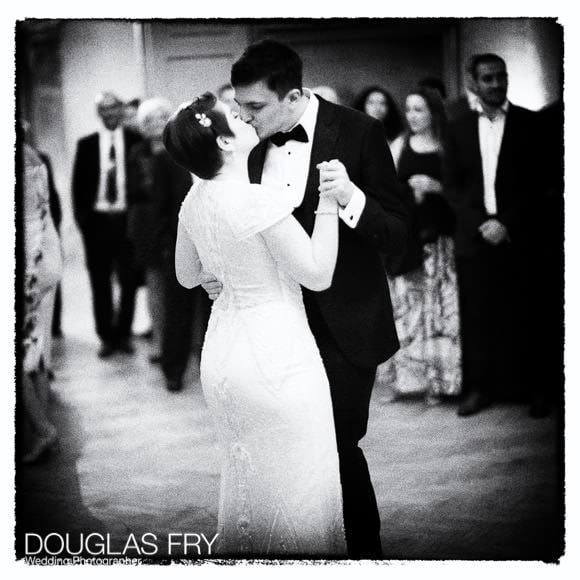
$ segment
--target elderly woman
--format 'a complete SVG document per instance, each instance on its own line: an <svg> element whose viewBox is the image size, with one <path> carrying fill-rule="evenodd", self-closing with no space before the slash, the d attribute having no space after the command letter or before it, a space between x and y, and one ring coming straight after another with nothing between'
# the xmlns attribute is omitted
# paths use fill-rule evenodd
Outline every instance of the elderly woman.
<svg viewBox="0 0 580 580"><path fill-rule="evenodd" d="M192 334L194 294L177 284L173 262L179 208L191 185L191 177L188 172L176 165L165 150L162 139L163 130L173 111L169 102L162 98L152 98L141 102L137 114L137 121L145 140L131 150L129 165L129 177L132 181L133 198L130 202L128 227L138 265L144 269L149 300L149 309L152 322L154 350L150 357L151 362L161 362L169 391L181 390L182 377L187 365L192 343Z"/></svg>

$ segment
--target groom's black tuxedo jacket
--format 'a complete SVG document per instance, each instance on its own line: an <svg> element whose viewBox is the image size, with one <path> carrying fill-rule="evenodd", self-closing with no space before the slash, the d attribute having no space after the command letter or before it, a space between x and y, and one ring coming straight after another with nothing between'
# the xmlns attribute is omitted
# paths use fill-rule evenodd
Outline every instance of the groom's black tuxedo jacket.
<svg viewBox="0 0 580 580"><path fill-rule="evenodd" d="M317 303L321 314L334 339L346 357L358 367L375 367L395 353L399 346L382 256L386 253L398 255L404 251L407 243L408 209L404 203L399 184L382 125L377 121L357 111L330 103L319 97L319 107L304 199L294 214L308 234L312 234L319 197L319 175L316 164L336 158L344 164L351 180L362 190L366 197L365 207L356 228L351 229L340 219L338 259L331 287L326 291L312 293L303 287L303 292ZM260 183L268 142L264 141L253 150L249 159L249 175L252 183Z"/></svg>

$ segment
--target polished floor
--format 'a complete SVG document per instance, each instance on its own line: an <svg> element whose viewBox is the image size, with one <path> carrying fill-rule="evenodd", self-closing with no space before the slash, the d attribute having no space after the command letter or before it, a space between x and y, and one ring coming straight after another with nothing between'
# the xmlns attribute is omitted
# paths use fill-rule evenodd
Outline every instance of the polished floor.
<svg viewBox="0 0 580 580"><path fill-rule="evenodd" d="M91 313L88 281L78 254L68 260L64 281L64 337L54 344L54 367L56 378L52 385L52 415L60 433L58 449L39 463L17 469L17 547L25 532L91 533L110 534L114 546L123 546L129 534L154 533L160 539L171 533L202 533L212 538L216 523L219 479L215 438L198 379L198 359L193 355L183 392L167 392L159 368L149 363L150 343L142 338L135 338L135 355L116 355L105 361L98 359ZM562 552L561 466L559 462L560 424L556 412L544 419L528 418L526 406L505 403L468 418L458 418L453 401L431 408L422 401L389 402L388 388L378 379L372 400L368 433L363 442L379 504L382 521L382 543L386 560L557 560ZM140 332L148 326L144 296L140 294L135 330Z"/></svg>

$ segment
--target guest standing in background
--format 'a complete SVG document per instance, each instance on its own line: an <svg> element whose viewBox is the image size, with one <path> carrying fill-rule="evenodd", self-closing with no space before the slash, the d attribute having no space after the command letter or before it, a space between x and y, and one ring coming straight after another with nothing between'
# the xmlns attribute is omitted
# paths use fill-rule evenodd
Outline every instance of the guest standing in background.
<svg viewBox="0 0 580 580"><path fill-rule="evenodd" d="M44 361L49 379L54 380L54 373L52 363L52 336L62 336L61 322L62 302L61 282L59 281L55 289L51 304L46 310L47 320L42 324L46 334L44 344ZM57 233L60 249L62 254L62 245L60 235L60 226L62 219L62 210L58 193L54 181L51 162L49 156L43 152L37 151L40 158L46 168L49 194L49 209L54 226Z"/></svg>
<svg viewBox="0 0 580 580"><path fill-rule="evenodd" d="M458 409L460 417L478 413L499 398L529 397L534 381L546 363L543 344L546 336L535 312L545 306L535 298L540 264L538 246L546 241L547 219L542 215L540 192L547 163L540 158L538 115L531 111L514 105L507 100L508 76L505 61L494 53L473 56L470 65L473 84L478 96L478 111L465 114L451 124L446 145L445 166L445 193L457 216L455 242L460 300L464 388L467 396Z"/></svg>
<svg viewBox="0 0 580 580"><path fill-rule="evenodd" d="M403 129L402 119L398 108L392 96L384 89L378 86L370 86L363 91L356 100L354 108L380 121L383 125L387 140L390 147L393 142L401 133Z"/></svg>
<svg viewBox="0 0 580 580"><path fill-rule="evenodd" d="M122 123L124 127L134 130L136 132L140 132L140 128L139 123L137 116L138 110L141 102L141 98L135 98L128 101L124 104L124 108L123 119Z"/></svg>
<svg viewBox="0 0 580 580"><path fill-rule="evenodd" d="M49 419L48 410L50 390L48 372L45 362L46 340L50 337L52 312L55 291L62 274L62 258L60 241L49 210L49 190L47 169L37 152L27 143L22 144L23 179L21 183L23 200L24 240L24 307L22 345L22 370L21 395L25 416L32 428L23 462L30 463L37 461L55 444L57 436L56 429Z"/></svg>
<svg viewBox="0 0 580 580"><path fill-rule="evenodd" d="M52 165L49 156L42 152L38 153L47 169L49 189L49 205L51 216L58 234L61 236L60 228L62 220L62 208L60 198L54 180ZM62 288L60 282L56 288L54 308L51 325L51 333L52 337L59 338L63 336L62 327ZM52 370L48 372L52 377Z"/></svg>
<svg viewBox="0 0 580 580"><path fill-rule="evenodd" d="M41 323L46 334L43 340L44 347L43 360L49 379L54 379L54 373L52 367L52 336L58 337L62 336L61 320L62 300L61 291L61 286L59 281L54 293L48 300L47 305L43 310L44 315L48 317L46 322ZM46 169L47 179L47 184L49 195L49 209L52 220L60 240L60 234L59 230L62 219L62 209L60 199L54 181L51 162L48 155L38 150L35 146L34 139L29 121L23 120L21 124L23 139L34 151L38 156Z"/></svg>
<svg viewBox="0 0 580 580"><path fill-rule="evenodd" d="M161 361L161 346L163 331L164 309L164 251L161 238L162 225L159 211L162 205L163 187L156 176L156 159L163 149L162 136L163 130L171 114L171 106L165 99L155 98L144 101L139 107L136 117L136 125L144 138L131 149L128 162L128 180L130 193L128 214L127 235L133 246L136 268L144 272L148 303L148 308L152 326L152 343L153 351L148 359L155 364Z"/></svg>
<svg viewBox="0 0 580 580"><path fill-rule="evenodd" d="M475 91L475 86L468 65L464 79L464 91L462 95L446 104L446 108L448 120L451 123L460 118L474 111L477 111L478 105L478 97Z"/></svg>
<svg viewBox="0 0 580 580"><path fill-rule="evenodd" d="M154 350L150 358L151 362L161 362L168 390L179 391L183 386L183 378L193 345L194 308L198 297L205 305L203 320L197 320L199 326L204 327L209 316L209 301L203 291L185 289L177 282L174 266L174 258L179 208L192 183L190 174L171 159L164 147L162 138L164 129L173 111L169 102L161 98L151 98L140 104L137 117L145 140L135 145L130 154L129 173L131 196L128 225L129 236L133 244L138 265L145 269L150 312L153 326L153 338Z"/></svg>
<svg viewBox="0 0 580 580"><path fill-rule="evenodd" d="M439 95L444 104L447 97L447 92L444 84L442 80L436 77L426 77L417 82L417 88L424 88L436 91Z"/></svg>
<svg viewBox="0 0 580 580"><path fill-rule="evenodd" d="M133 247L127 237L127 211L129 198L126 163L131 147L141 139L137 133L122 126L124 115L124 104L117 96L109 92L98 95L96 102L97 113L103 125L100 130L83 138L78 142L73 171L72 194L74 214L84 242L85 255L91 286L96 330L101 342L99 353L100 358L110 357L115 351L132 353L131 333L138 282L138 274L134 265ZM113 303L113 272L116 272L120 287L120 307L116 310Z"/></svg>
<svg viewBox="0 0 580 580"><path fill-rule="evenodd" d="M438 91L420 86L406 97L406 117L408 129L405 135L400 137L400 156L395 159L399 178L407 194L412 211L412 237L407 254L401 260L388 260L387 266L397 330L402 347L381 369L382 379L390 385L395 396L424 394L428 404L436 404L445 396L457 395L461 388L461 368L457 282L452 236L454 227L454 216L442 193L442 159L446 120L443 102Z"/></svg>

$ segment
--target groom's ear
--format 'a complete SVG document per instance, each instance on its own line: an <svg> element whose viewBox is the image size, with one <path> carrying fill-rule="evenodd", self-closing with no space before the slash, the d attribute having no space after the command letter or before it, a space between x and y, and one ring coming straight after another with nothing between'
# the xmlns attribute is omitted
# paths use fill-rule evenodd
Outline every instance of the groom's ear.
<svg viewBox="0 0 580 580"><path fill-rule="evenodd" d="M234 147L233 146L233 137L226 136L222 135L218 135L216 138L216 142L219 148L224 151L232 151Z"/></svg>
<svg viewBox="0 0 580 580"><path fill-rule="evenodd" d="M289 91L286 96L290 104L295 104L300 98L302 94L301 90L297 88L294 88Z"/></svg>

